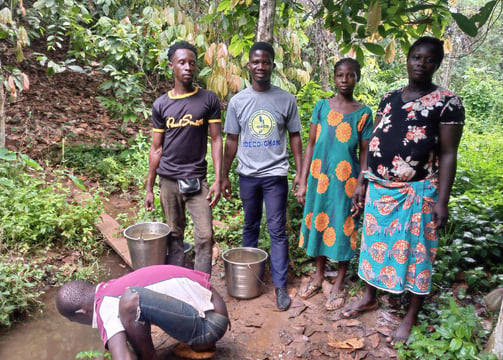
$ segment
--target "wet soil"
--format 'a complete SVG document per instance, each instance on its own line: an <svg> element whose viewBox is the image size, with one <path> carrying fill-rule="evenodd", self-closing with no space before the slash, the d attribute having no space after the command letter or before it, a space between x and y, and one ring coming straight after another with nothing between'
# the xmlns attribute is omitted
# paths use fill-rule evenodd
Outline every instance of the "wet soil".
<svg viewBox="0 0 503 360"><path fill-rule="evenodd" d="M223 273L223 264L219 261L213 269L212 284L221 291L229 309L232 327L218 344L216 359L328 359L332 358L345 359L372 359L396 357L396 351L388 346L385 339L398 324L398 318L387 310L375 310L364 314L357 319L341 319L340 311L325 311L325 303L331 287L330 281L325 281L323 291L307 300L301 299L296 293L308 282L308 277L299 278L291 276L289 280L289 292L292 299L291 307L285 312L279 311L276 307L274 288L267 273L262 295L256 298L247 300L238 300L228 294ZM355 284L348 283L348 288Z"/></svg>

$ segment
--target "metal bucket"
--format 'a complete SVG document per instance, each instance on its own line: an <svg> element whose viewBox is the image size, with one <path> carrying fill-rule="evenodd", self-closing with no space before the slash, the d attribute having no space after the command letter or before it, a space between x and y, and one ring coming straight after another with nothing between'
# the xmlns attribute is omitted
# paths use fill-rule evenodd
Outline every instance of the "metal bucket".
<svg viewBox="0 0 503 360"><path fill-rule="evenodd" d="M265 265L268 255L265 251L257 248L247 247L241 247L243 248L228 249L221 255L224 261L224 265L227 289L229 294L235 298L244 299L249 299L261 295L262 291L262 281Z"/></svg>
<svg viewBox="0 0 503 360"><path fill-rule="evenodd" d="M183 242L184 248L184 254L186 258L185 262L186 260L187 262L187 257L190 252L192 251L193 247L193 245L192 244L187 242ZM168 261L169 249L167 249L165 257L165 263L168 264Z"/></svg>
<svg viewBox="0 0 503 360"><path fill-rule="evenodd" d="M137 269L145 266L163 264L165 263L165 257L167 250L167 246L168 236L171 231L170 227L166 224L159 222L145 222L130 226L124 230L124 236L126 237L133 269Z"/></svg>

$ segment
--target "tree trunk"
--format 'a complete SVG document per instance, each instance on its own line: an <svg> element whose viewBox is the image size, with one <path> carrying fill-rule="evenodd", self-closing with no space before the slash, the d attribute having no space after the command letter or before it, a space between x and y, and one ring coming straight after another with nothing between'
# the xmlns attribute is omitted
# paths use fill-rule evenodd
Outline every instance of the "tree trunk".
<svg viewBox="0 0 503 360"><path fill-rule="evenodd" d="M5 148L6 146L6 128L5 109L4 107L6 98L5 95L5 91L3 82L0 81L0 148Z"/></svg>
<svg viewBox="0 0 503 360"><path fill-rule="evenodd" d="M257 41L267 42L273 44L273 33L275 13L276 4L276 0L260 0L260 5L258 25L257 32Z"/></svg>

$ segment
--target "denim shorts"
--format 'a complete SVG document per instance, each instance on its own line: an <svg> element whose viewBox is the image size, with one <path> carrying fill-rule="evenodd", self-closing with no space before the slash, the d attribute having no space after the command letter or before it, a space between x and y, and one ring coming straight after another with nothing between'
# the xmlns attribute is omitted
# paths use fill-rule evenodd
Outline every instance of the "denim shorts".
<svg viewBox="0 0 503 360"><path fill-rule="evenodd" d="M212 344L219 340L225 333L227 329L229 321L227 317L213 311L207 311L204 318L200 317L199 312L192 306L184 302L167 295L162 294L142 287L131 287L130 289L139 294L139 306L137 320L151 323L161 328L170 336L179 341L192 345L203 345Z"/></svg>

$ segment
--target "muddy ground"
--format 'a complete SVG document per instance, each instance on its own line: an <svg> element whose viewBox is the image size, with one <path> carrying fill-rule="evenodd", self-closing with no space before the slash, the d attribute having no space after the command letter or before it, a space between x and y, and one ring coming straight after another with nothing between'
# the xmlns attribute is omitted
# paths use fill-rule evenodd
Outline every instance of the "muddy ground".
<svg viewBox="0 0 503 360"><path fill-rule="evenodd" d="M388 346L385 339L398 324L398 318L388 307L366 313L357 319L341 319L339 311L327 312L324 307L331 285L328 280L324 282L323 291L308 300L304 300L297 296L298 289L309 279L291 276L289 284L289 292L292 298L292 305L286 312L278 311L275 304L274 286L266 273L262 296L253 299L241 300L229 296L226 286L223 263L219 260L213 269L212 283L222 294L227 304L231 320L231 328L219 342L214 358L222 360L241 359L251 360L256 359L367 359L396 358L396 351ZM172 352L175 342L156 332L156 342L162 359L178 359ZM347 283L348 287L356 284Z"/></svg>
<svg viewBox="0 0 503 360"><path fill-rule="evenodd" d="M233 326L219 343L215 359L355 359L396 358L396 352L387 345L384 339L397 325L396 311L400 308L386 296L379 298L383 306L358 318L350 320L340 319L339 311L329 312L323 308L330 285L327 280L324 285L324 293L320 293L308 300L303 300L296 295L301 285L308 280L307 276L300 278L291 274L289 288L293 306L288 311L282 312L276 310L274 289L267 271L262 295L254 299L238 300L228 295L225 284L223 262L217 255L217 262L213 270L212 281L215 287L219 289L227 303ZM21 69L30 77L30 90L21 93L16 102L6 104L7 124L7 149L28 154L40 162L50 153L62 148L62 143L85 143L124 144L142 130L148 132L149 123L130 125L125 135L119 131L121 124L107 115L96 98L101 78L76 73L66 72L49 77L35 60L33 55L27 54L28 60ZM156 332L155 340L163 359L175 358L171 350L175 344L172 340ZM348 289L358 285L347 282Z"/></svg>

